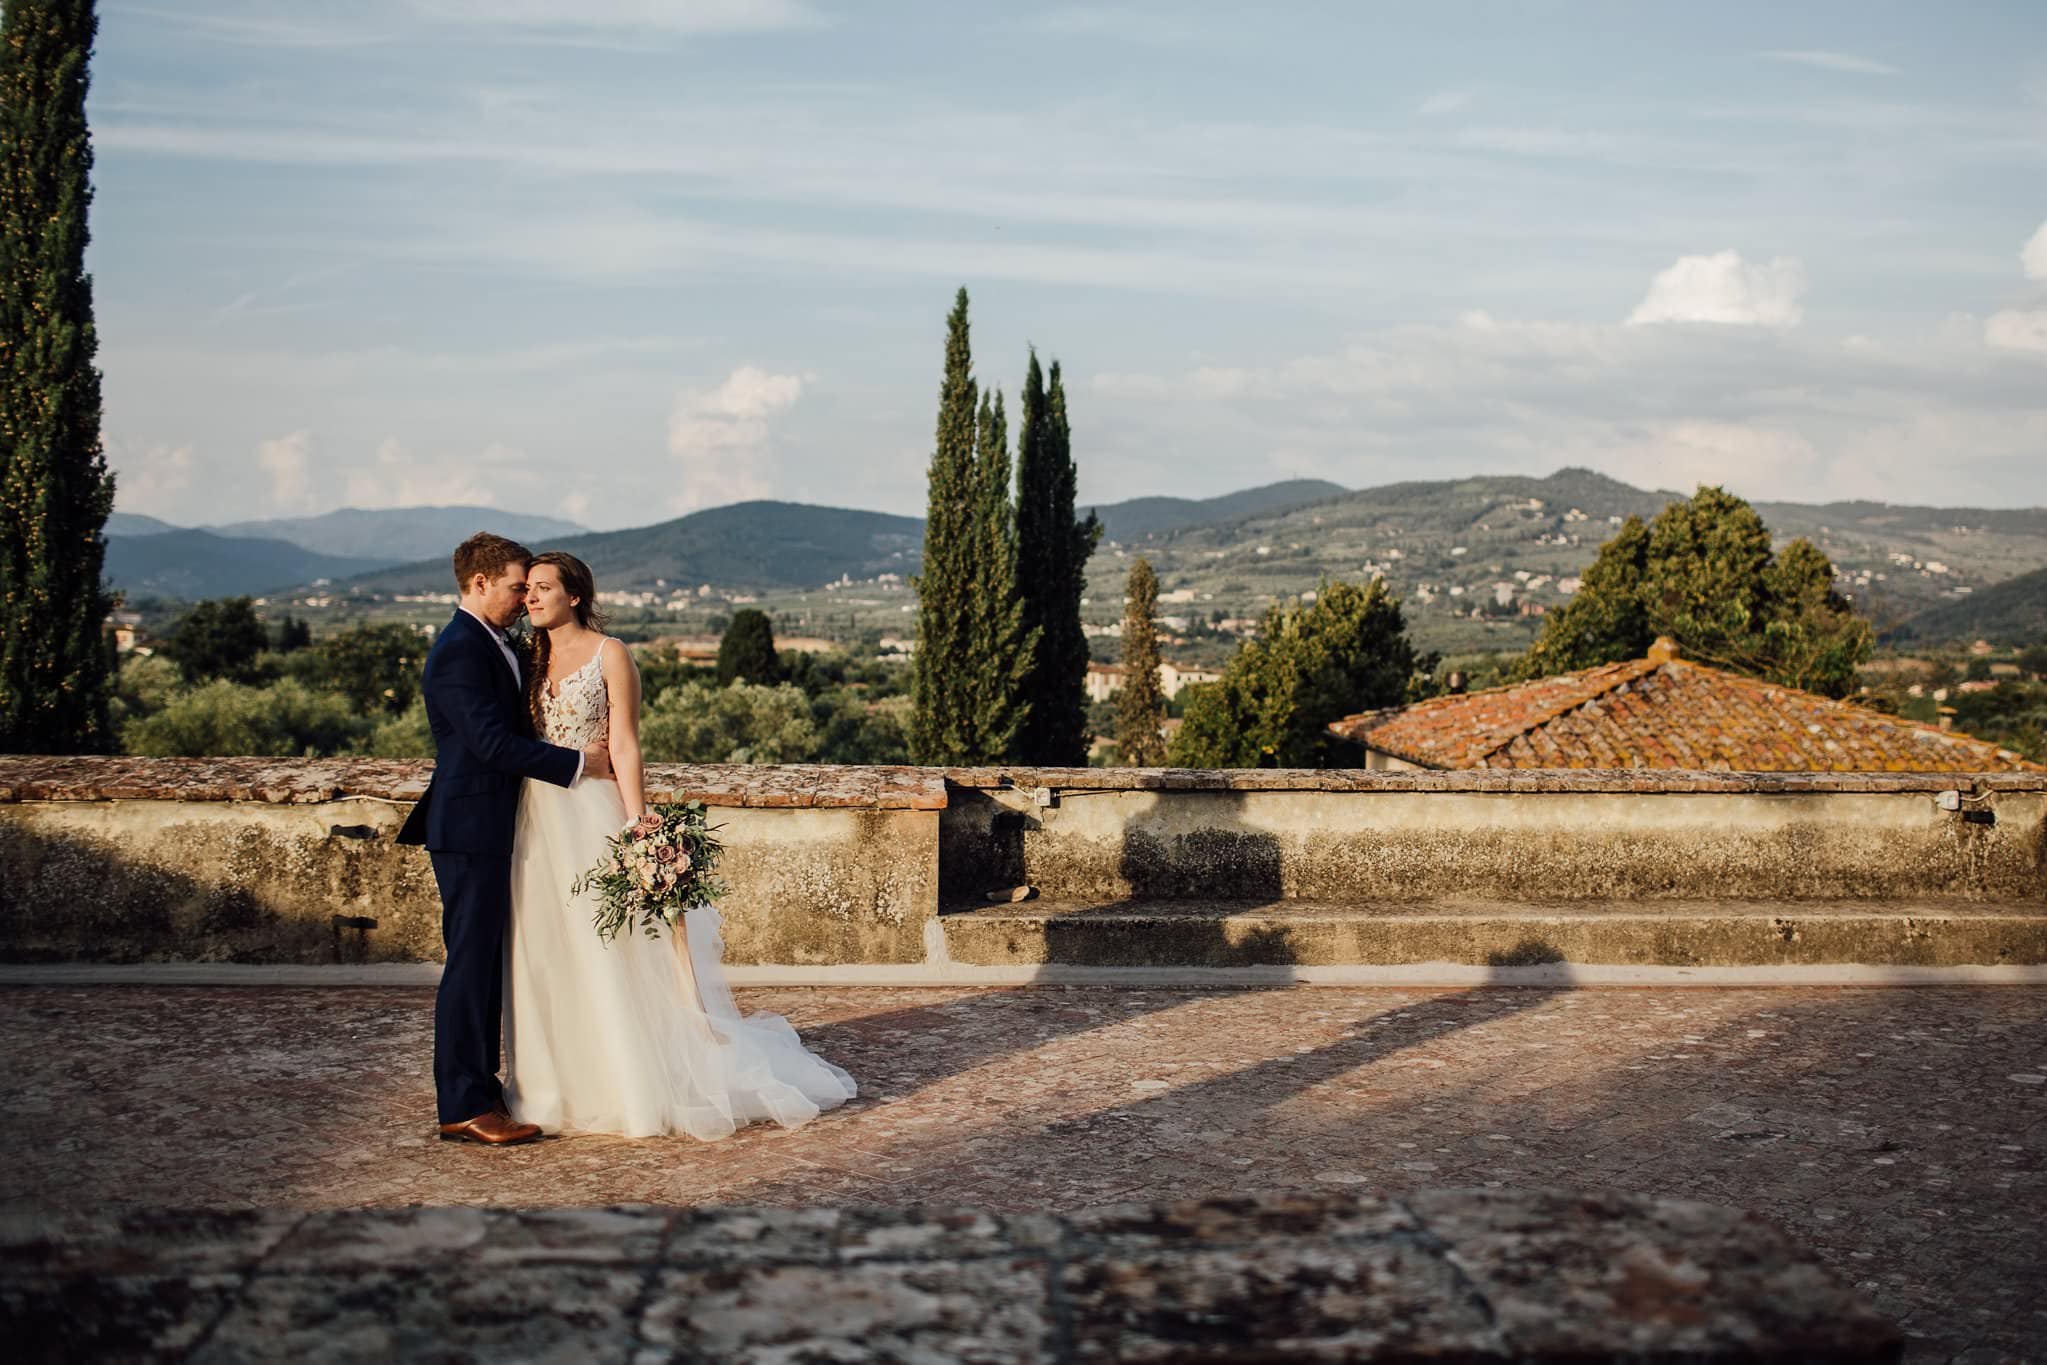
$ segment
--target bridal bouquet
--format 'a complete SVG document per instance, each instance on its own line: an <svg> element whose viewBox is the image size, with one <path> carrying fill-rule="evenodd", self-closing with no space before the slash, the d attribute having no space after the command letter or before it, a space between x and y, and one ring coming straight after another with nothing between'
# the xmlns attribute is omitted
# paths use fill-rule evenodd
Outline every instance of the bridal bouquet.
<svg viewBox="0 0 2047 1365"><path fill-rule="evenodd" d="M707 904L727 890L712 874L723 849L708 824L705 803L693 801L653 807L607 840L607 852L594 867L577 878L571 889L574 895L593 890L599 899L593 918L599 937L608 941L635 924L649 937L657 937L663 925L673 928L691 906Z"/></svg>

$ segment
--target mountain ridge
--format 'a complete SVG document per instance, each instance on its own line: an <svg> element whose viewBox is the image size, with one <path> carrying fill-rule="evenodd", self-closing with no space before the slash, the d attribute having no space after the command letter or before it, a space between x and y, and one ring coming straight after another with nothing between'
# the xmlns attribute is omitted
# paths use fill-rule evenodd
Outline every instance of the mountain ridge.
<svg viewBox="0 0 2047 1365"><path fill-rule="evenodd" d="M1640 488L1589 469L1567 466L1548 475L1476 475L1444 480L1413 480L1350 491L1322 480L1289 480L1208 499L1142 498L1094 506L1108 532L1088 569L1098 611L1116 611L1130 555L1151 558L1164 592L1202 604L1202 616L1256 614L1272 601L1297 598L1327 579L1385 576L1416 619L1455 623L1454 636L1471 641L1531 634L1628 515L1652 516L1680 493ZM839 581L913 576L920 562L922 519L895 514L779 501L756 501L706 509L651 526L528 539L535 549L562 548L588 560L607 591L657 591L666 596L704 584L729 593L797 594ZM1808 536L1842 569L1842 588L1883 629L1984 594L1995 583L2047 566L2047 509L1935 508L1861 500L1820 504L1754 503L1779 543ZM399 564L366 565L344 579L322 560L314 576L336 578L338 590L377 593L446 590L446 540L431 553Z"/></svg>
<svg viewBox="0 0 2047 1365"><path fill-rule="evenodd" d="M281 540L223 536L197 528L176 528L142 535L109 535L103 573L117 588L136 596L152 595L190 599L260 595L323 580L343 579L375 567L373 562L347 557L321 555Z"/></svg>

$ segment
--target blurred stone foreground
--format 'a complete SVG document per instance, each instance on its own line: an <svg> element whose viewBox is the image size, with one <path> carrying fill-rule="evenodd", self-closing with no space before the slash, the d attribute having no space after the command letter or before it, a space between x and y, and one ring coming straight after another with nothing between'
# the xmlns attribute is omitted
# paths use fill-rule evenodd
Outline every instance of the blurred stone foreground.
<svg viewBox="0 0 2047 1365"><path fill-rule="evenodd" d="M479 1210L139 1215L65 1220L2 1246L12 1359L78 1359L139 1354L205 1360L503 1359L881 1362L1155 1360L1760 1361L1869 1362L1898 1360L1900 1334L1765 1223L1704 1204L1620 1196L1480 1190L1421 1192L1399 1200L1344 1194L1298 1194L1114 1207L1065 1217L942 1209Z"/></svg>

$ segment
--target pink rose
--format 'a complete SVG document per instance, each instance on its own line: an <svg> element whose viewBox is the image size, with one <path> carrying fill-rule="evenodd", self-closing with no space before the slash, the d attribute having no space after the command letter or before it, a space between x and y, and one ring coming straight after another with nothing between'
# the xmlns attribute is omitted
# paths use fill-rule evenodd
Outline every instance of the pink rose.
<svg viewBox="0 0 2047 1365"><path fill-rule="evenodd" d="M656 847L653 855L656 862L665 865L674 863L679 858L683 856L680 850L669 844L661 844Z"/></svg>

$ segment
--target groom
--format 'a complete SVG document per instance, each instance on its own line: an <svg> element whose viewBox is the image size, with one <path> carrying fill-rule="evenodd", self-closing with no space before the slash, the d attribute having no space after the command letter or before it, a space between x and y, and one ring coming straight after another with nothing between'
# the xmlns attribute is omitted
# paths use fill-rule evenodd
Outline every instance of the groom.
<svg viewBox="0 0 2047 1365"><path fill-rule="evenodd" d="M459 609L438 636L425 662L422 689L437 756L433 778L399 834L398 842L427 847L443 905L445 963L436 999L434 1068L440 1138L504 1146L540 1137L539 1127L510 1119L499 1078L505 937L511 903L511 856L520 780L529 777L562 786L611 773L603 741L579 752L533 739L521 663L503 633L523 613L530 552L507 538L479 532L456 549L452 562L461 597Z"/></svg>

